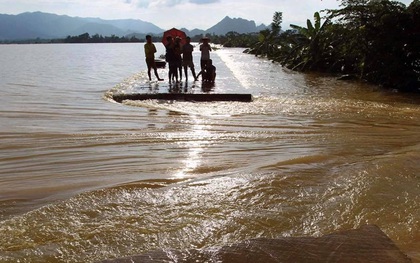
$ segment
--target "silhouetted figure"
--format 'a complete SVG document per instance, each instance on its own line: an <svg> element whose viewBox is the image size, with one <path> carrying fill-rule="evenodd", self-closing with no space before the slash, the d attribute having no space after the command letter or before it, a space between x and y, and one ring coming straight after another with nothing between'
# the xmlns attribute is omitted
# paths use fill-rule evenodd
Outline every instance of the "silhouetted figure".
<svg viewBox="0 0 420 263"><path fill-rule="evenodd" d="M182 54L181 39L180 37L176 37L175 40L174 47L175 59L176 67L179 72L179 75L181 81L182 79L182 58L181 54Z"/></svg>
<svg viewBox="0 0 420 263"><path fill-rule="evenodd" d="M157 69L155 61L154 55L157 51L155 46L152 42L152 37L149 35L147 35L146 38L146 43L144 46L145 55L146 59L146 62L148 70L148 75L150 82L151 80L151 69L153 68L155 76L160 81L164 81L158 75Z"/></svg>
<svg viewBox="0 0 420 263"><path fill-rule="evenodd" d="M212 60L211 59L207 61L208 62L204 65L204 69L197 75L197 80L199 76L202 75L202 81L205 82L213 83L215 82L216 74L216 67L212 64Z"/></svg>
<svg viewBox="0 0 420 263"><path fill-rule="evenodd" d="M194 47L190 42L191 41L190 37L187 37L186 39L186 43L182 48L183 60L183 64L186 81L188 81L188 68L189 66L195 81L197 78L195 71L193 60L193 55L192 55Z"/></svg>
<svg viewBox="0 0 420 263"><path fill-rule="evenodd" d="M177 82L178 82L177 64L175 52L175 44L172 37L170 36L169 35L166 39L168 43L167 42L166 49L166 53L165 58L169 65L169 71L168 73L169 83L171 83L173 77L175 77Z"/></svg>
<svg viewBox="0 0 420 263"><path fill-rule="evenodd" d="M206 37L205 37L200 40L203 42L200 46L201 56L200 62L201 70L202 71L210 59L210 51L212 51L211 47L209 44L210 39Z"/></svg>

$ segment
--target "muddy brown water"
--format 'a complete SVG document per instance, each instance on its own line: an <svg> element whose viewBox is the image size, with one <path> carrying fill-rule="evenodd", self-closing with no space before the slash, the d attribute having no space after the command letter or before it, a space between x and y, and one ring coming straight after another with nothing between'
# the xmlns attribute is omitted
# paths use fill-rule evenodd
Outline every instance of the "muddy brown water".
<svg viewBox="0 0 420 263"><path fill-rule="evenodd" d="M0 45L0 89L0 258L0 262L89 262L141 253L160 248L187 249L220 246L256 237L318 236L367 224L376 224L408 255L416 262L420 262L420 112L418 96L383 91L364 83L338 81L330 76L291 72L269 61L243 54L241 49L220 49L210 54L217 68L217 83L211 92L253 94L253 102L215 102L149 101L116 103L108 99L113 92L158 92L169 87L167 82L147 82L142 44L91 44L83 45ZM200 82L181 83L183 92L202 92ZM197 47L194 55L195 63L199 68L199 53ZM163 54L163 46L157 44L159 54ZM160 69L159 73L166 78L167 71Z"/></svg>

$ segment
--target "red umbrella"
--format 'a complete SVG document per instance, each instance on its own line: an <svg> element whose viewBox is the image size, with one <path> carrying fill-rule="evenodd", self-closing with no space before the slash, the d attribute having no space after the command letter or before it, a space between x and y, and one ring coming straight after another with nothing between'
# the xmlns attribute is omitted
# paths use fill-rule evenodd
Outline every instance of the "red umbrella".
<svg viewBox="0 0 420 263"><path fill-rule="evenodd" d="M177 37L181 38L181 45L184 45L186 42L186 37L187 37L185 32L181 30L175 28L171 28L173 29L168 30L163 33L162 42L166 47L167 43L166 37L170 36L175 40L176 36Z"/></svg>

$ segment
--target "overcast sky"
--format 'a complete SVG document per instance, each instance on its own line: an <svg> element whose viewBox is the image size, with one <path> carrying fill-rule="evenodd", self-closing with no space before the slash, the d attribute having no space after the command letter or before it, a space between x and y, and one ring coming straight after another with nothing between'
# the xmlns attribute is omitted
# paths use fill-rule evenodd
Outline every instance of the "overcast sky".
<svg viewBox="0 0 420 263"><path fill-rule="evenodd" d="M283 12L282 28L288 28L289 24L305 25L308 18L312 18L314 12L326 9L337 9L341 1L335 0L0 0L0 14L15 14L38 11L72 16L87 17L98 17L104 19L121 19L132 18L150 22L164 29L175 27L180 28L184 27L190 30L197 28L205 30L214 25L226 16L233 18L239 17L250 20L254 20L258 25L262 23L269 25L275 11ZM408 6L413 0L400 0Z"/></svg>

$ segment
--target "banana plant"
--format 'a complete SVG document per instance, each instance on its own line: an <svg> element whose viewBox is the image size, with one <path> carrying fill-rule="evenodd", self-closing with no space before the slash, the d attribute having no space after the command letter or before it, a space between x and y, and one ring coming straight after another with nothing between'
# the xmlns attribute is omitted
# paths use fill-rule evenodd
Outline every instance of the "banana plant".
<svg viewBox="0 0 420 263"><path fill-rule="evenodd" d="M318 63L326 49L329 45L327 38L323 37L327 27L330 23L330 19L328 18L321 24L321 18L319 12L314 12L314 24L309 18L307 21L307 28L292 24L289 26L298 32L295 36L295 42L296 44L294 49L296 53L300 58L301 62L297 65L296 65L299 69L304 70L310 68Z"/></svg>

